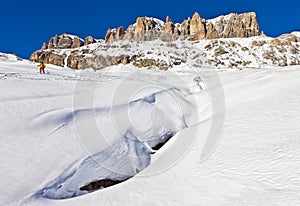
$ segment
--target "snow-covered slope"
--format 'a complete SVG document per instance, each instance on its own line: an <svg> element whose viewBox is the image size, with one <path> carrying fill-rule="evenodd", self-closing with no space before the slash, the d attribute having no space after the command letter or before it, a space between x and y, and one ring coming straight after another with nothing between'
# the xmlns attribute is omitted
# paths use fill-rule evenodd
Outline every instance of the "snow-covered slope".
<svg viewBox="0 0 300 206"><path fill-rule="evenodd" d="M299 205L300 179L300 130L298 125L300 113L299 105L300 97L300 67L233 70L220 69L216 72L212 67L193 67L193 57L190 62L184 63L168 71L137 69L131 65L114 66L95 72L91 70L77 71L47 64L47 75L38 75L36 64L15 59L8 61L0 59L0 157L1 165L0 205L193 205ZM124 180L133 177L119 184L89 193L79 189L93 181L105 178ZM216 140L208 139L212 128L223 121L213 121L221 118L225 112L225 119L222 135ZM213 153L204 161L201 157L208 143L218 144ZM154 154L151 147L170 135L172 139ZM215 102L220 101L224 90L225 109L214 107ZM219 77L223 86L217 89L219 93L214 93Z"/></svg>
<svg viewBox="0 0 300 206"><path fill-rule="evenodd" d="M300 37L300 32L299 31L295 31L290 34L292 34L298 37L299 39Z"/></svg>
<svg viewBox="0 0 300 206"><path fill-rule="evenodd" d="M18 60L22 60L22 59L13 54L8 54L0 52L0 61L3 62L14 62Z"/></svg>

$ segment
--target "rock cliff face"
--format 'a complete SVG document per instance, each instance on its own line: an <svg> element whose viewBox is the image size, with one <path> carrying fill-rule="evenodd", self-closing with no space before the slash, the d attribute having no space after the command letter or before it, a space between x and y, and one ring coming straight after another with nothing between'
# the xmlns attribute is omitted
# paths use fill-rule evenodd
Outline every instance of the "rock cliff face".
<svg viewBox="0 0 300 206"><path fill-rule="evenodd" d="M204 39L206 35L206 26L204 21L202 21L202 19L198 13L195 13L192 18L190 22L190 27L189 25L190 30L189 32L191 41L192 40L197 40Z"/></svg>
<svg viewBox="0 0 300 206"><path fill-rule="evenodd" d="M193 41L205 39L228 38L240 38L256 36L260 35L260 28L255 13L251 12L238 15L233 13L226 16L222 16L211 20L202 19L197 12L191 17L181 23L174 24L168 16L165 23L157 19L144 17L138 17L135 24L131 25L124 31L123 27L118 29L108 30L105 38L106 42L111 42L119 40L127 40L142 41L151 40L159 38L163 40L167 40L171 41L179 38ZM169 36L169 39L164 37Z"/></svg>
<svg viewBox="0 0 300 206"><path fill-rule="evenodd" d="M175 23L167 16L165 22L154 18L142 17L137 18L135 24L129 26L126 30L122 26L115 29L108 29L104 40L95 40L92 36L88 36L83 40L76 36L65 34L53 37L49 40L48 44L44 43L41 49L35 52L31 55L30 60L36 62L44 61L46 63L77 69L93 68L95 70L118 64L131 64L136 67L168 69L176 65L180 65L187 62L187 58L192 58L196 61L193 66L210 65L218 67L228 67L232 68L249 67L259 67L267 65L281 66L294 65L300 64L300 34L286 34L276 38L271 38L261 34L255 12L241 14L230 14L225 16L221 16L210 20L205 20L197 13L180 23ZM250 37L241 41L240 38L245 38Z"/></svg>
<svg viewBox="0 0 300 206"><path fill-rule="evenodd" d="M67 34L63 34L61 35L57 35L51 38L47 44L44 42L41 48L41 50L52 49L65 49L78 48L82 46L90 44L95 42L94 38L90 36L86 37L85 41L76 36Z"/></svg>
<svg viewBox="0 0 300 206"><path fill-rule="evenodd" d="M92 36L88 36L85 38L84 45L85 46L91 44L96 43L96 41Z"/></svg>
<svg viewBox="0 0 300 206"><path fill-rule="evenodd" d="M35 52L31 55L30 60L35 62L39 62L43 61L45 63L52 64L60 66L64 67L62 66L66 65L64 63L65 57L66 59L66 54L61 54L54 52L50 50L40 50Z"/></svg>
<svg viewBox="0 0 300 206"><path fill-rule="evenodd" d="M259 25L256 16L256 14L252 12L248 13L246 13L239 15L235 14L231 14L227 16L222 16L215 19L215 21L208 21L207 25L206 26L206 38L208 39L223 38L240 38L256 36L260 35Z"/></svg>

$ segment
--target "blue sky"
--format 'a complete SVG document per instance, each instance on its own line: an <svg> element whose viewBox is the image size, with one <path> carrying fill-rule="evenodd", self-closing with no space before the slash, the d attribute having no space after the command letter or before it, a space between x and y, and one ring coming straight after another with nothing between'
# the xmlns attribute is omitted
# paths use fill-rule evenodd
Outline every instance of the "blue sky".
<svg viewBox="0 0 300 206"><path fill-rule="evenodd" d="M96 38L104 38L107 29L116 27L122 25L126 27L130 24L134 23L137 16L151 16L164 20L167 15L175 22L181 22L189 16L192 16L194 12L198 11L202 18L209 19L220 15L227 14L232 12L237 13L252 11L256 12L261 29L269 36L276 36L293 31L300 31L300 1L296 0L275 1L267 0L250 0L246 1L236 0L213 0L209 1L199 0L184 1L148 0L144 1L140 0L121 1L117 0L105 1L78 1L62 0L42 1L6 0L1 2L0 7L1 33L0 46L0 52L14 53L24 58L28 58L32 52L40 48L43 42L48 42L49 38L57 34L68 33L77 35L83 38L88 35L92 35Z"/></svg>

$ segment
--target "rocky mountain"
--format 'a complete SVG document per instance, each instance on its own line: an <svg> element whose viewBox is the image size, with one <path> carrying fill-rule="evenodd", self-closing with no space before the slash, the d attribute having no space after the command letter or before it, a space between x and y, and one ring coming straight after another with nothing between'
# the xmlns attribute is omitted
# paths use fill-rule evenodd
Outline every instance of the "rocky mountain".
<svg viewBox="0 0 300 206"><path fill-rule="evenodd" d="M94 38L92 36L88 36L83 40L76 36L67 34L63 34L59 36L56 35L50 39L48 44L47 44L44 42L41 48L41 50L52 49L70 49L79 48L79 47L94 43L96 42Z"/></svg>
<svg viewBox="0 0 300 206"><path fill-rule="evenodd" d="M106 67L119 64L131 64L137 67L168 69L176 65L186 63L188 58L193 59L194 66L210 65L220 67L248 67L281 66L296 65L300 64L300 57L299 53L300 45L300 39L298 33L286 34L276 38L266 37L260 30L255 12L240 14L231 14L208 20L202 19L198 13L180 23L174 23L168 16L165 22L158 19L146 17L138 17L135 23L131 25L126 29L122 26L114 29L108 29L104 40L97 40L90 36L86 37L84 40L72 35L65 34L53 37L49 40L48 44L44 43L41 49L33 53L30 58L31 61L38 62L43 61L47 63L78 69L92 68L96 70Z"/></svg>
<svg viewBox="0 0 300 206"><path fill-rule="evenodd" d="M137 18L136 23L128 27L125 32L124 27L120 27L116 29L108 29L105 38L105 42L112 42L118 40L131 40L138 41L153 40L158 38L169 41L175 40L179 38L182 39L188 39L193 41L205 39L228 38L241 38L261 35L255 12L250 12L239 15L233 13L226 16L222 16L215 19L209 20L202 19L198 13L196 13L191 17L181 23L173 23L170 17L166 17L166 22L153 18L141 17Z"/></svg>

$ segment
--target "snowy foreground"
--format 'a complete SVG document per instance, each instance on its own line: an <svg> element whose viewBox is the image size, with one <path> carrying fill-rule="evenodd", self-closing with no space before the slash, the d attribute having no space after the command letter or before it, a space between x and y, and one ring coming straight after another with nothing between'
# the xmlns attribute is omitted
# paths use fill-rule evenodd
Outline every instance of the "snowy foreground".
<svg viewBox="0 0 300 206"><path fill-rule="evenodd" d="M14 56L0 55L0 159L1 163L0 176L0 205L162 205L284 205L300 205L300 71L300 67L259 69L229 70L216 70L202 67L202 71L196 71L183 65L167 71L135 69L130 66L118 66L95 72L88 70L81 72L55 66L47 65L47 75L38 74L36 64L18 60ZM110 179L123 182L110 187L90 192L79 189L99 179ZM173 137L157 151L152 148L169 137ZM222 83L220 89L215 83L219 78ZM220 128L222 133L217 135Z"/></svg>

